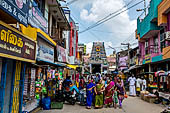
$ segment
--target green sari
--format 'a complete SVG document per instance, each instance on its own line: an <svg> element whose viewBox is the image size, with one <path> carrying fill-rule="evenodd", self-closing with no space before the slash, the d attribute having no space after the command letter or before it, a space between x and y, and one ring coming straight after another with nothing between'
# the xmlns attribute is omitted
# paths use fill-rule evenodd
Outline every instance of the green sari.
<svg viewBox="0 0 170 113"><path fill-rule="evenodd" d="M102 107L103 105L103 93L99 91L101 91L103 87L103 84L98 84L100 85L96 85L97 96L96 94L95 99L95 107Z"/></svg>

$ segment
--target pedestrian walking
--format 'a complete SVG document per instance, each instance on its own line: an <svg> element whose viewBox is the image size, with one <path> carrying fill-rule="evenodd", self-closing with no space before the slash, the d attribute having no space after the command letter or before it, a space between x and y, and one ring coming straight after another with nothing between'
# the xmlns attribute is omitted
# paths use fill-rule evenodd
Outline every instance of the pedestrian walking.
<svg viewBox="0 0 170 113"><path fill-rule="evenodd" d="M124 86L122 83L121 78L119 78L117 84L118 97L120 109L122 108L122 104L124 97L124 96L126 93Z"/></svg>
<svg viewBox="0 0 170 113"><path fill-rule="evenodd" d="M100 79L97 83L95 89L96 96L95 97L95 108L102 108L103 106L103 93L105 89L104 84L102 84L102 80Z"/></svg>
<svg viewBox="0 0 170 113"><path fill-rule="evenodd" d="M107 81L108 84L105 90L105 100L104 104L108 107L110 107L113 103L113 92L114 86L114 82L109 79Z"/></svg>
<svg viewBox="0 0 170 113"><path fill-rule="evenodd" d="M115 86L114 89L113 101L114 105L113 103L115 110L117 107L118 101L118 97L117 86Z"/></svg>
<svg viewBox="0 0 170 113"><path fill-rule="evenodd" d="M135 87L136 79L133 74L132 76L128 78L129 86L129 88L130 94L128 95L132 96L136 96L136 88Z"/></svg>
<svg viewBox="0 0 170 113"><path fill-rule="evenodd" d="M87 92L86 94L87 96L86 100L87 104L87 106L86 104L87 109L91 109L91 107L93 100L93 95L94 97L93 93L93 89L95 86L90 78L89 77L88 83L86 88Z"/></svg>

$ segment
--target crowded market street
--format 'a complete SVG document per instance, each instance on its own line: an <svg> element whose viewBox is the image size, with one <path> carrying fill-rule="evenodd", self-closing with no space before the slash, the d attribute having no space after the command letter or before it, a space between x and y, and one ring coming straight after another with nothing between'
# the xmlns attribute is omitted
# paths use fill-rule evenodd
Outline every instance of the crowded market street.
<svg viewBox="0 0 170 113"><path fill-rule="evenodd" d="M170 0L0 0L0 113L170 113Z"/></svg>
<svg viewBox="0 0 170 113"><path fill-rule="evenodd" d="M83 106L77 105L73 106L71 105L67 105L65 104L63 109L61 110L50 110L40 111L36 113L158 113L162 112L162 111L165 107L162 105L158 105L149 103L142 100L138 97L128 97L128 98L124 100L123 108L122 109L116 108L118 109L110 108L94 109L87 110L89 109L87 109Z"/></svg>

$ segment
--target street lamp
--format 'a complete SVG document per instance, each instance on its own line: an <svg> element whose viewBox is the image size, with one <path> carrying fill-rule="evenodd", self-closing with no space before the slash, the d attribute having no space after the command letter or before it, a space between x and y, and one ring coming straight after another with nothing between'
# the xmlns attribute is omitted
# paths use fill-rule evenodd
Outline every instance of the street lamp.
<svg viewBox="0 0 170 113"><path fill-rule="evenodd" d="M143 11L145 12L145 16L146 16L146 0L144 0L144 9L139 9L135 10L138 11L136 12Z"/></svg>

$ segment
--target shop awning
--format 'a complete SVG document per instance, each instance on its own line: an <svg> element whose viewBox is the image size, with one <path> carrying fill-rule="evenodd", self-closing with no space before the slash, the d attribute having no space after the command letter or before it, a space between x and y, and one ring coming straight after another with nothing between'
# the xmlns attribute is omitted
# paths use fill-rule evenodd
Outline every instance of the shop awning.
<svg viewBox="0 0 170 113"><path fill-rule="evenodd" d="M55 63L51 62L39 59L36 60L39 62L43 62L47 64L47 65L51 65L60 67L64 67L65 66L57 63Z"/></svg>
<svg viewBox="0 0 170 113"><path fill-rule="evenodd" d="M56 44L51 37L40 29L38 27L37 31L37 35L38 35L51 44L55 46L56 46Z"/></svg>
<svg viewBox="0 0 170 113"><path fill-rule="evenodd" d="M162 71L158 71L157 70L156 75L161 76L166 76L167 74L165 71L161 70Z"/></svg>
<svg viewBox="0 0 170 113"><path fill-rule="evenodd" d="M136 69L142 66L138 65L133 65L135 66L132 66L127 70L130 71L134 69Z"/></svg>
<svg viewBox="0 0 170 113"><path fill-rule="evenodd" d="M67 66L75 70L76 70L77 67L81 67L77 65L72 65L68 64Z"/></svg>

